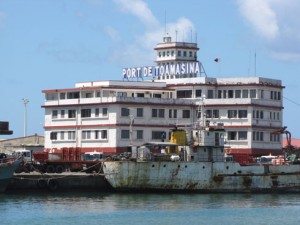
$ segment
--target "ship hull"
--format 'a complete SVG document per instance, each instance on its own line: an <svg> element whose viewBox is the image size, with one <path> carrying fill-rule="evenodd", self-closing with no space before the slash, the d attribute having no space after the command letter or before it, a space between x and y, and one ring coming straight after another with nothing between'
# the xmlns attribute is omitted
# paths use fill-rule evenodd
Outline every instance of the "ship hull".
<svg viewBox="0 0 300 225"><path fill-rule="evenodd" d="M114 189L121 191L139 191L184 192L229 192L233 193L240 192L300 192L300 165L264 165L242 166L239 163L231 162L153 162L111 161L113 162L104 162L103 168L105 177Z"/></svg>
<svg viewBox="0 0 300 225"><path fill-rule="evenodd" d="M10 181L13 176L14 172L21 162L22 161L18 159L10 162L0 163L0 193L4 192L6 189Z"/></svg>

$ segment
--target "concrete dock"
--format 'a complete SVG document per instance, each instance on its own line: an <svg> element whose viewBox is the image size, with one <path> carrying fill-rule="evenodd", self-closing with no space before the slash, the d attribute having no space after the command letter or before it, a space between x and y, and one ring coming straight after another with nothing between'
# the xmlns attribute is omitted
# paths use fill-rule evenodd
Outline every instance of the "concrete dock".
<svg viewBox="0 0 300 225"><path fill-rule="evenodd" d="M49 174L47 173L43 174L35 172L25 173L15 174L6 190L9 191L15 191L44 190L53 191L76 190L94 190L105 191L112 190L111 186L108 183L105 179L103 175L95 173L95 174L91 173L73 172L66 172L58 174Z"/></svg>

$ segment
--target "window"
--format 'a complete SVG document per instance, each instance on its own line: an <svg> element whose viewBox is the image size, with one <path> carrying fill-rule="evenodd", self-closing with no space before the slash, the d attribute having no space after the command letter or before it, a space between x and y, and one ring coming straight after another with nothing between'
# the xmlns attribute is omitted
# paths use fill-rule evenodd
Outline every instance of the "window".
<svg viewBox="0 0 300 225"><path fill-rule="evenodd" d="M108 116L108 108L102 108L102 116L104 117Z"/></svg>
<svg viewBox="0 0 300 225"><path fill-rule="evenodd" d="M178 51L177 54L180 58L181 55L181 51Z"/></svg>
<svg viewBox="0 0 300 225"><path fill-rule="evenodd" d="M144 93L137 93L137 97L142 98L144 98Z"/></svg>
<svg viewBox="0 0 300 225"><path fill-rule="evenodd" d="M57 140L57 132L51 132L50 135L50 140Z"/></svg>
<svg viewBox="0 0 300 225"><path fill-rule="evenodd" d="M76 110L68 110L68 118L76 118Z"/></svg>
<svg viewBox="0 0 300 225"><path fill-rule="evenodd" d="M214 97L214 91L212 90L208 90L207 95L208 100L209 99L213 99Z"/></svg>
<svg viewBox="0 0 300 225"><path fill-rule="evenodd" d="M165 116L165 110L163 109L159 109L159 116L160 118L164 118Z"/></svg>
<svg viewBox="0 0 300 225"><path fill-rule="evenodd" d="M182 118L190 118L190 110L183 110L182 113Z"/></svg>
<svg viewBox="0 0 300 225"><path fill-rule="evenodd" d="M165 139L166 135L166 132L158 131L152 131L152 139L154 140L158 140L159 139L160 140Z"/></svg>
<svg viewBox="0 0 300 225"><path fill-rule="evenodd" d="M247 118L247 110L239 110L238 113L238 118Z"/></svg>
<svg viewBox="0 0 300 225"><path fill-rule="evenodd" d="M87 93L83 93L83 98L92 98L93 97L93 93L89 92L85 92Z"/></svg>
<svg viewBox="0 0 300 225"><path fill-rule="evenodd" d="M277 96L278 94L277 99L280 100L281 100L281 92L277 92Z"/></svg>
<svg viewBox="0 0 300 225"><path fill-rule="evenodd" d="M65 110L61 110L61 118L64 118L65 116Z"/></svg>
<svg viewBox="0 0 300 225"><path fill-rule="evenodd" d="M143 117L143 108L137 108L137 112L136 116L139 117Z"/></svg>
<svg viewBox="0 0 300 225"><path fill-rule="evenodd" d="M82 131L82 139L84 140L91 139L91 131Z"/></svg>
<svg viewBox="0 0 300 225"><path fill-rule="evenodd" d="M81 112L81 116L82 118L91 117L91 109L82 109Z"/></svg>
<svg viewBox="0 0 300 225"><path fill-rule="evenodd" d="M212 113L213 118L219 118L219 110L213 110L213 115Z"/></svg>
<svg viewBox="0 0 300 225"><path fill-rule="evenodd" d="M95 111L95 117L99 117L100 112L99 108L96 108Z"/></svg>
<svg viewBox="0 0 300 225"><path fill-rule="evenodd" d="M99 140L97 139L106 140L107 138L107 130L95 130L95 139L96 139Z"/></svg>
<svg viewBox="0 0 300 225"><path fill-rule="evenodd" d="M247 140L247 131L239 131L238 134L238 140Z"/></svg>
<svg viewBox="0 0 300 225"><path fill-rule="evenodd" d="M60 99L65 99L66 97L66 93L60 93Z"/></svg>
<svg viewBox="0 0 300 225"><path fill-rule="evenodd" d="M121 130L121 139L129 139L129 130Z"/></svg>
<svg viewBox="0 0 300 225"><path fill-rule="evenodd" d="M65 132L63 131L61 131L60 134L60 139L63 140L65 139L65 134L64 136Z"/></svg>
<svg viewBox="0 0 300 225"><path fill-rule="evenodd" d="M222 98L222 90L218 90L218 96L217 96L219 99Z"/></svg>
<svg viewBox="0 0 300 225"><path fill-rule="evenodd" d="M137 139L142 140L143 138L143 130L137 130Z"/></svg>
<svg viewBox="0 0 300 225"><path fill-rule="evenodd" d="M58 117L58 110L53 110L52 113L52 118L54 119Z"/></svg>
<svg viewBox="0 0 300 225"><path fill-rule="evenodd" d="M250 92L250 98L256 98L256 90L255 89L251 89Z"/></svg>
<svg viewBox="0 0 300 225"><path fill-rule="evenodd" d="M233 90L228 90L228 98L233 98L234 97L233 94L234 93Z"/></svg>
<svg viewBox="0 0 300 225"><path fill-rule="evenodd" d="M228 118L237 118L237 110L228 110Z"/></svg>
<svg viewBox="0 0 300 225"><path fill-rule="evenodd" d="M152 109L152 117L155 118L159 118L157 117L161 118L164 118L165 116L165 110L163 109Z"/></svg>
<svg viewBox="0 0 300 225"><path fill-rule="evenodd" d="M68 140L75 140L75 131L68 131Z"/></svg>
<svg viewBox="0 0 300 225"><path fill-rule="evenodd" d="M270 142L280 142L280 135L278 134L274 134L270 133Z"/></svg>
<svg viewBox="0 0 300 225"><path fill-rule="evenodd" d="M101 92L99 91L96 92L96 97L101 97Z"/></svg>
<svg viewBox="0 0 300 225"><path fill-rule="evenodd" d="M248 98L248 90L242 90L242 98Z"/></svg>
<svg viewBox="0 0 300 225"><path fill-rule="evenodd" d="M79 92L71 92L67 93L67 98L70 99L79 99Z"/></svg>
<svg viewBox="0 0 300 225"><path fill-rule="evenodd" d="M225 90L223 90L223 98L227 98L227 91Z"/></svg>
<svg viewBox="0 0 300 225"><path fill-rule="evenodd" d="M241 90L235 90L235 98L241 98Z"/></svg>
<svg viewBox="0 0 300 225"><path fill-rule="evenodd" d="M121 116L129 116L129 111L131 111L127 108L121 108Z"/></svg>
<svg viewBox="0 0 300 225"><path fill-rule="evenodd" d="M192 90L180 90L178 91L177 92L177 98L192 98Z"/></svg>
<svg viewBox="0 0 300 225"><path fill-rule="evenodd" d="M177 118L177 111L178 110L174 109L173 114L173 118Z"/></svg>
<svg viewBox="0 0 300 225"><path fill-rule="evenodd" d="M228 134L228 140L237 140L237 132L235 131L229 131Z"/></svg>
<svg viewBox="0 0 300 225"><path fill-rule="evenodd" d="M274 98L273 95L273 91L271 91L270 94L270 98L273 99Z"/></svg>
<svg viewBox="0 0 300 225"><path fill-rule="evenodd" d="M252 136L253 141L263 141L264 139L264 132L258 132L254 131L253 134L253 138Z"/></svg>
<svg viewBox="0 0 300 225"><path fill-rule="evenodd" d="M212 118L212 111L210 110L206 110L206 114L205 112L206 118Z"/></svg>
<svg viewBox="0 0 300 225"><path fill-rule="evenodd" d="M259 119L263 119L264 117L264 111L260 110L254 110L253 113L253 118ZM272 116L271 113L270 116Z"/></svg>
<svg viewBox="0 0 300 225"><path fill-rule="evenodd" d="M187 56L187 52L185 51L183 51L183 56L186 57Z"/></svg>
<svg viewBox="0 0 300 225"><path fill-rule="evenodd" d="M169 109L169 118L172 118L172 111L173 110Z"/></svg>
<svg viewBox="0 0 300 225"><path fill-rule="evenodd" d="M202 95L202 90L196 90L196 91L195 95L196 93L196 97L201 97Z"/></svg>
<svg viewBox="0 0 300 225"><path fill-rule="evenodd" d="M260 96L262 100L264 97L264 90L261 90L261 96Z"/></svg>

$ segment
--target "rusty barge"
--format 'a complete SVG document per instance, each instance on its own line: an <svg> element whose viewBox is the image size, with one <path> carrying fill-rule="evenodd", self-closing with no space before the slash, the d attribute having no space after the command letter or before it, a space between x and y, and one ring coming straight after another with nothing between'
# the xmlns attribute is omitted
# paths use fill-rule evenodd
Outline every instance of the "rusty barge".
<svg viewBox="0 0 300 225"><path fill-rule="evenodd" d="M300 192L300 164L295 154L287 155L284 157L268 157L271 161L265 161L249 163L244 165L233 160L224 153L224 129L218 127L202 126L200 129L189 131L192 136L191 147L176 145L174 150L174 144L163 143L148 143L147 145L137 148L133 148L131 160L109 161L103 162L103 169L106 180L110 183L113 188L119 191L135 191L176 192L202 192L204 193L217 192L223 193L228 192L232 193L255 192ZM159 147L164 153L155 155L150 150L154 147ZM177 154L171 153L173 148L173 153L178 149Z"/></svg>

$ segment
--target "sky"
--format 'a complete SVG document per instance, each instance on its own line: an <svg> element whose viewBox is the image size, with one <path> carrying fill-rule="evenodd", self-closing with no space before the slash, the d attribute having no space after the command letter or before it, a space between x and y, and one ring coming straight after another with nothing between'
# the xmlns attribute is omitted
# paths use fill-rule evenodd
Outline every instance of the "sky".
<svg viewBox="0 0 300 225"><path fill-rule="evenodd" d="M197 57L202 63L208 77L251 77L256 76L276 79L280 79L285 87L283 94L284 108L283 123L295 138L300 138L300 124L298 117L300 110L300 95L298 91L300 87L300 31L299 20L300 0L158 0L4 0L0 0L0 121L9 121L13 135L0 137L4 138L15 138L24 136L24 119L25 105L23 99L27 99L27 135L44 135L44 109L40 106L44 105L44 95L41 90L68 88L74 87L76 82L122 79L122 68L154 65L155 53L153 49L166 32L179 41L197 42L200 49ZM219 64L213 60L220 57Z"/></svg>

